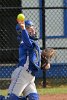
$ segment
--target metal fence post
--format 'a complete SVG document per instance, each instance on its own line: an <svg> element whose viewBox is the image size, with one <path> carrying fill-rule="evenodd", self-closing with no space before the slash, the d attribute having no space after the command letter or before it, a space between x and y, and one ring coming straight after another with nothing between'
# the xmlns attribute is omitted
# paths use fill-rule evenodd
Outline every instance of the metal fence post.
<svg viewBox="0 0 67 100"><path fill-rule="evenodd" d="M45 48L45 0L42 0L42 44L44 50ZM43 73L43 87L46 87L46 70L44 70Z"/></svg>

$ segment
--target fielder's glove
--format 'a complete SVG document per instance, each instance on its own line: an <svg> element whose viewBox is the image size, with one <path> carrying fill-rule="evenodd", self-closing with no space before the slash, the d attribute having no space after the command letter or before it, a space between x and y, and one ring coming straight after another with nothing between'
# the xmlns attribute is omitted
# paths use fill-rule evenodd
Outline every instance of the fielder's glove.
<svg viewBox="0 0 67 100"><path fill-rule="evenodd" d="M46 70L44 69L49 69L50 67L50 62L51 58L55 55L55 50L51 48L47 48L43 50L42 49L41 56L41 69Z"/></svg>

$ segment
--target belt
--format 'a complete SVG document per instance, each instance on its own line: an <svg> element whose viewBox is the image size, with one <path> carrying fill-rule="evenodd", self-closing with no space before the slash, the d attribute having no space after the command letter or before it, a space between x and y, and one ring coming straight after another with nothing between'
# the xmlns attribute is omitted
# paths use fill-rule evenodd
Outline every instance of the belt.
<svg viewBox="0 0 67 100"><path fill-rule="evenodd" d="M25 70L33 76L35 76L35 74L31 71L29 69Z"/></svg>

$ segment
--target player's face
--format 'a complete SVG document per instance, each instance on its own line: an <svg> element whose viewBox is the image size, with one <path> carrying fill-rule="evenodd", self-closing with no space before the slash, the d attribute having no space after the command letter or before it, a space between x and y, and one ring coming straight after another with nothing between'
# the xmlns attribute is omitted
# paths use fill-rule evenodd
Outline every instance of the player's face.
<svg viewBox="0 0 67 100"><path fill-rule="evenodd" d="M35 36L36 34L35 27L34 26L30 26L26 28L30 36Z"/></svg>

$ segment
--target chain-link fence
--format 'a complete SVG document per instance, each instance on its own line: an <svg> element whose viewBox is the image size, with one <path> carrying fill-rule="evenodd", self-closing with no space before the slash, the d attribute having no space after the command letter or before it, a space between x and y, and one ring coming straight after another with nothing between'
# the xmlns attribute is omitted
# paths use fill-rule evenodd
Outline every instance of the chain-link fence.
<svg viewBox="0 0 67 100"><path fill-rule="evenodd" d="M25 16L26 20L29 19L33 21L35 25L37 33L38 33L39 40L39 44L41 48L49 47L51 48L55 48L56 50L56 55L51 61L51 67L50 69L46 71L46 81L48 84L59 85L63 84L67 85L67 35L66 26L67 8L65 8L67 5L66 0L31 0L10 0L12 1L6 0L0 0L0 84L0 88L7 87L8 87L9 83L10 84L8 81L10 78L12 71L16 68L15 64L17 64L18 60L18 45L19 45L17 41L17 34L15 29L16 23L17 25L16 18L17 14L21 12L23 12ZM36 77L38 78L43 77L43 72L41 70L37 73ZM3 80L6 80L7 82L4 81L4 83ZM1 84L3 81L3 85L1 85ZM6 82L7 84L7 86L6 87Z"/></svg>

